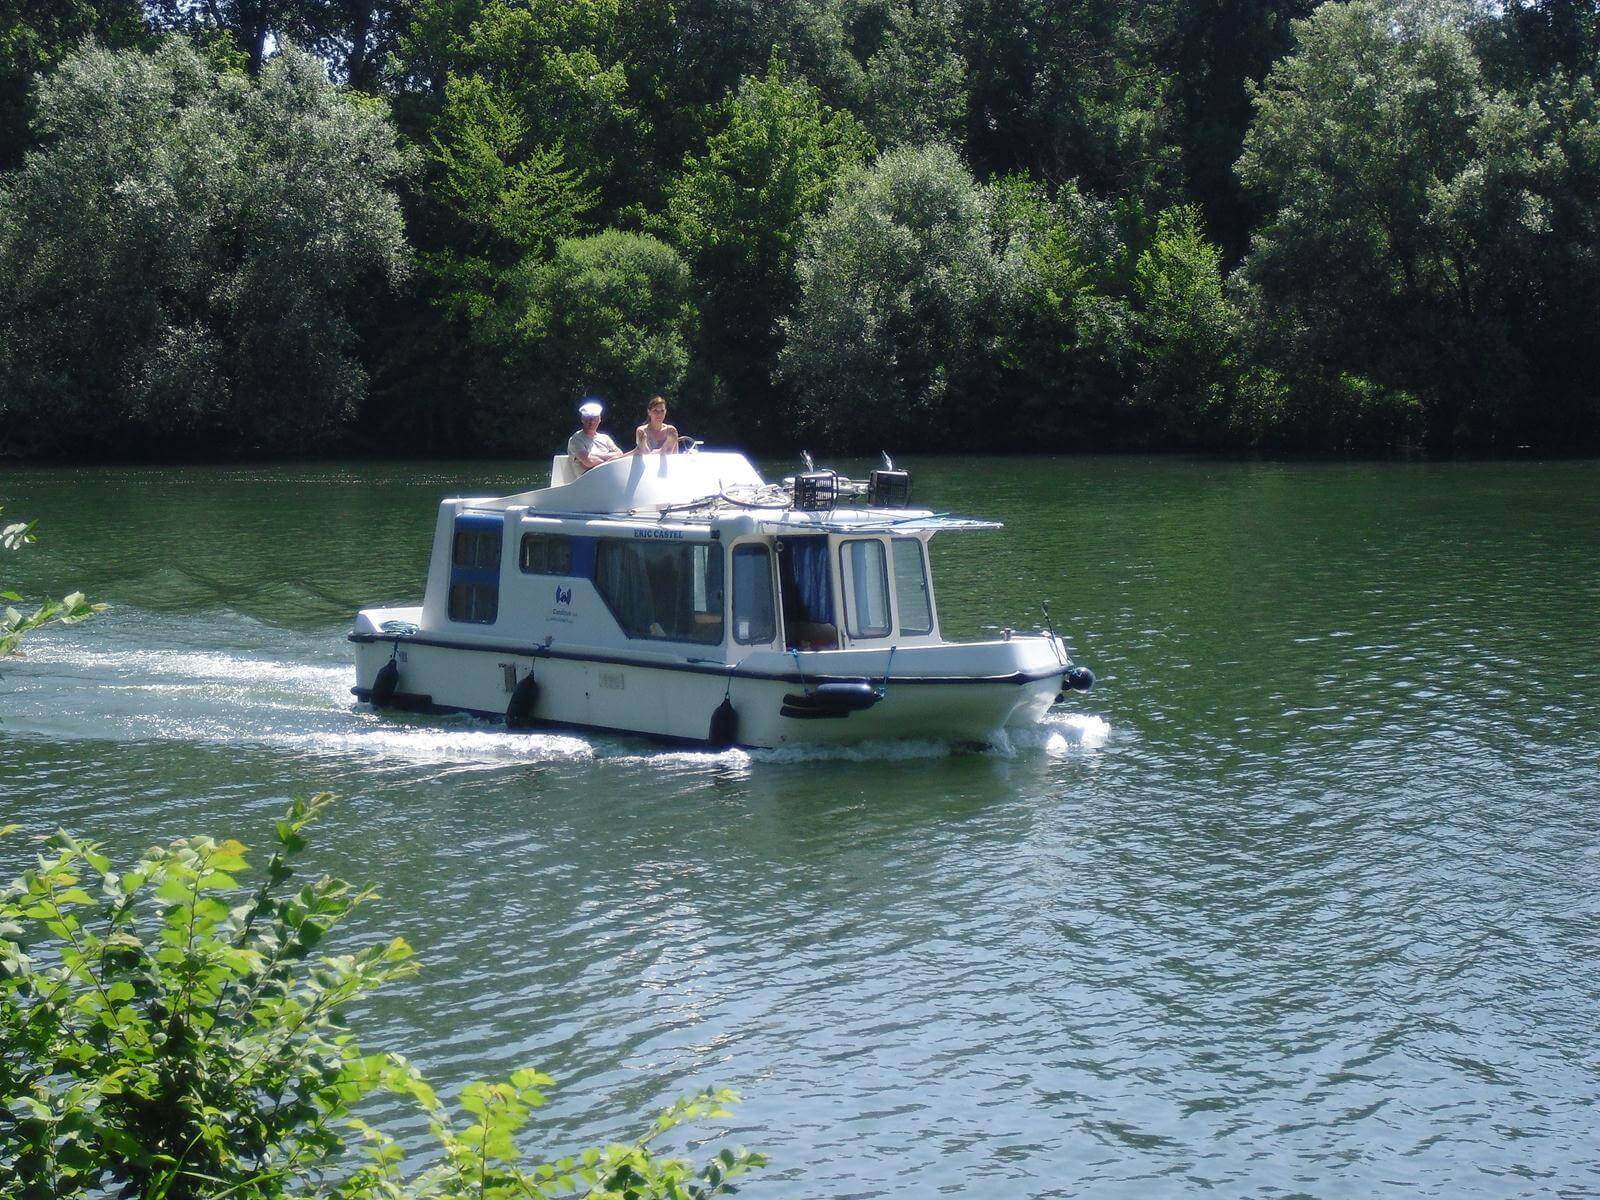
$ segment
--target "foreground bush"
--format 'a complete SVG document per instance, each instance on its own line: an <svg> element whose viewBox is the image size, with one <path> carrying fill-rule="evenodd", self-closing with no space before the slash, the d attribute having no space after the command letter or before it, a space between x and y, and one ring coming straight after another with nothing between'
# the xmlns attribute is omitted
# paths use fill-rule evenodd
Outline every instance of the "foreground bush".
<svg viewBox="0 0 1600 1200"><path fill-rule="evenodd" d="M515 1142L551 1081L533 1070L463 1089L459 1122L404 1057L362 1053L340 1021L344 1009L382 984L414 973L410 948L400 939L342 956L319 953L324 937L374 893L327 877L291 890L291 859L305 844L305 828L331 800L324 795L294 803L275 829L275 849L259 882L244 887L245 849L237 842L192 837L146 851L129 871L117 871L99 847L60 832L46 841L34 868L0 892L0 1196L24 1200L110 1194L147 1200L258 1200L286 1196L333 1196L341 1200L537 1196L704 1197L732 1190L728 1182L763 1160L742 1150L723 1150L699 1169L652 1152L652 1141L686 1119L723 1116L732 1093L707 1091L664 1112L639 1140L548 1163L527 1160ZM378 1088L402 1094L421 1105L440 1150L436 1162L409 1176L398 1145L351 1114L355 1105ZM366 1164L355 1166L346 1149L360 1141Z"/></svg>
<svg viewBox="0 0 1600 1200"><path fill-rule="evenodd" d="M60 600L47 599L28 613L13 606L23 602L22 595L4 586L4 576L0 574L0 603L6 606L0 610L0 659L17 652L18 644L27 633L51 623L74 624L105 608L105 604L90 604L81 592L73 593ZM0 552L16 551L33 542L33 524L24 522L0 523Z"/></svg>

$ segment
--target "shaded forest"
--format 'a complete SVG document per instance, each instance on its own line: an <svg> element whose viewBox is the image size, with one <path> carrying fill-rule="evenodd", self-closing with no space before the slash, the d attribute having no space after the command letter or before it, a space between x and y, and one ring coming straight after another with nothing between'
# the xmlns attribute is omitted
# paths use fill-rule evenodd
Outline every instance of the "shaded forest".
<svg viewBox="0 0 1600 1200"><path fill-rule="evenodd" d="M415 0L0 0L0 454L27 457L150 457L364 452L543 455L567 435L580 397L602 396L612 432L628 430L659 391L686 433L755 450L1249 448L1337 453L1568 451L1600 448L1600 0L1508 4L1131 0Z"/></svg>

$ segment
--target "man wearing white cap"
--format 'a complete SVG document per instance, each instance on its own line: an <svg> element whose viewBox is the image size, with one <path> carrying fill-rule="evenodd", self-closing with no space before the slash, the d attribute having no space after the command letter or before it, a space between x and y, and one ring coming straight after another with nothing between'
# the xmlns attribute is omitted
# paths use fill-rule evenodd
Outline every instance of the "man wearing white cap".
<svg viewBox="0 0 1600 1200"><path fill-rule="evenodd" d="M568 445L568 455L583 473L605 462L625 456L623 452L609 436L598 431L603 408L599 402L587 399L578 409L582 427L570 437Z"/></svg>

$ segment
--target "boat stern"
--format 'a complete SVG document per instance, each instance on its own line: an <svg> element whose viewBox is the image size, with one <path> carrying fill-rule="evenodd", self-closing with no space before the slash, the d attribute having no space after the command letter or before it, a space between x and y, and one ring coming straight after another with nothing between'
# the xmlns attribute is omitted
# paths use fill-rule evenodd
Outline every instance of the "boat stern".
<svg viewBox="0 0 1600 1200"><path fill-rule="evenodd" d="M422 622L423 608L417 607L373 608L358 611L348 638L355 647L355 682L352 692L359 700L370 701L380 673L389 664L398 660L400 640L416 633Z"/></svg>

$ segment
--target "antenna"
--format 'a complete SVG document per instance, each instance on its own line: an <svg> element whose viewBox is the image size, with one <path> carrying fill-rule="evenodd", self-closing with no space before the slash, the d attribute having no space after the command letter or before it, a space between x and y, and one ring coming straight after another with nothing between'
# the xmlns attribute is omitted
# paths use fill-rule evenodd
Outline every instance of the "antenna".
<svg viewBox="0 0 1600 1200"><path fill-rule="evenodd" d="M895 469L893 461L887 451L880 451L882 462L883 470L893 471Z"/></svg>
<svg viewBox="0 0 1600 1200"><path fill-rule="evenodd" d="M815 471L814 461L809 451L801 450L800 455L807 472Z"/></svg>

